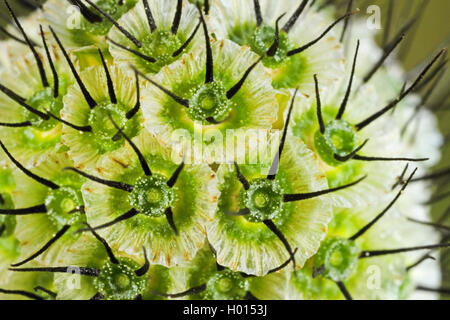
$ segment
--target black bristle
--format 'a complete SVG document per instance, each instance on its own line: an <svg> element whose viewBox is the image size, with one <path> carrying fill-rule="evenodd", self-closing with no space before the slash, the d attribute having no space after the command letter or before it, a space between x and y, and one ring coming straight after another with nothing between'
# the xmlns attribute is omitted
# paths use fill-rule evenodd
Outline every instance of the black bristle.
<svg viewBox="0 0 450 320"><path fill-rule="evenodd" d="M402 185L405 183L404 178L406 174L409 167L409 164L406 164L406 165L402 172L400 176L397 177L397 182L393 185L391 189L394 190L397 186Z"/></svg>
<svg viewBox="0 0 450 320"><path fill-rule="evenodd" d="M442 49L419 75L411 86L402 93L398 98L394 100L385 107L371 116L356 125L356 128L358 131L361 130L382 116L387 112L392 109L396 106L408 95L412 92L421 81L430 69L439 58L447 49Z"/></svg>
<svg viewBox="0 0 450 320"><path fill-rule="evenodd" d="M80 12L85 19L89 22L92 23L96 23L101 22L103 21L102 17L98 15L93 12L83 3L79 0L68 0L71 4L77 6L80 10Z"/></svg>
<svg viewBox="0 0 450 320"><path fill-rule="evenodd" d="M85 0L85 1L100 13L116 27L124 36L132 42L139 48L143 47L142 46L141 42L137 39L130 33L124 28L110 15L104 10L102 9L91 1L89 0Z"/></svg>
<svg viewBox="0 0 450 320"><path fill-rule="evenodd" d="M136 101L135 106L131 110L127 112L126 117L127 119L131 119L132 118L137 114L140 109L141 105L140 96L140 91L139 76L137 72L135 72L136 93Z"/></svg>
<svg viewBox="0 0 450 320"><path fill-rule="evenodd" d="M0 209L0 214L3 215L21 215L40 214L44 214L48 211L44 203L40 205L34 206L26 208L14 209Z"/></svg>
<svg viewBox="0 0 450 320"><path fill-rule="evenodd" d="M114 188L128 192L131 192L134 188L134 186L125 183L107 180L99 178L72 167L68 167L63 170L69 170L74 172L90 180L94 181L112 188Z"/></svg>
<svg viewBox="0 0 450 320"><path fill-rule="evenodd" d="M345 189L352 187L358 184L363 181L366 177L367 176L365 176L353 182L342 186L325 190L314 192L309 193L291 194L285 194L283 197L283 201L286 202L290 202L301 201L318 197Z"/></svg>
<svg viewBox="0 0 450 320"><path fill-rule="evenodd" d="M433 204L438 203L449 198L450 196L450 191L444 193L435 195L432 197L427 201L422 204L426 205L430 205Z"/></svg>
<svg viewBox="0 0 450 320"><path fill-rule="evenodd" d="M202 285L191 288L183 292L172 294L164 293L156 291L151 291L151 293L155 295L164 297L169 298L179 298L192 295L198 294L206 290L207 286L206 284L202 284Z"/></svg>
<svg viewBox="0 0 450 320"><path fill-rule="evenodd" d="M133 54L140 58L144 59L146 61L151 63L155 63L156 61L156 59L152 57L150 57L138 51L125 46L115 41L108 37L107 36L107 40L116 46Z"/></svg>
<svg viewBox="0 0 450 320"><path fill-rule="evenodd" d="M31 51L36 61L37 66L40 74L41 80L43 87L48 87L49 85L46 75L44 67L41 59L34 46L28 37L17 17L11 8L8 2L8 1L5 0L4 2L10 14L15 22L23 37Z"/></svg>
<svg viewBox="0 0 450 320"><path fill-rule="evenodd" d="M98 48L98 51L100 56L107 80L108 91L111 103L116 104L117 104L117 99L114 87L114 84L112 80L111 75L108 68L106 61L102 52L100 48Z"/></svg>
<svg viewBox="0 0 450 320"><path fill-rule="evenodd" d="M119 262L115 256L111 248L105 239L100 236L88 223L85 223L89 230L99 242L101 242L105 249L109 258L110 262L114 264L119 264Z"/></svg>
<svg viewBox="0 0 450 320"><path fill-rule="evenodd" d="M26 103L26 99L25 99L10 89L5 86L1 84L0 85L0 91L19 104L32 113L44 120L48 120L49 116L46 114L32 107Z"/></svg>
<svg viewBox="0 0 450 320"><path fill-rule="evenodd" d="M49 28L54 37L66 60L79 86L86 101L91 109L95 108L97 105L97 103L93 98L82 81L67 52L59 38L51 26L49 26Z"/></svg>
<svg viewBox="0 0 450 320"><path fill-rule="evenodd" d="M270 274L275 273L282 270L283 269L291 262L292 258L287 259L284 263L277 267L273 269L269 270L267 274ZM293 252L294 256L297 253L298 249L299 248L295 248Z"/></svg>
<svg viewBox="0 0 450 320"><path fill-rule="evenodd" d="M28 45L27 42L19 38L11 33L5 28L1 26L0 27L0 32L4 33L6 36L22 44L27 45ZM34 43L33 45L35 45Z"/></svg>
<svg viewBox="0 0 450 320"><path fill-rule="evenodd" d="M183 44L183 45L172 54L172 57L176 57L178 56L187 48L194 38L199 29L202 24L201 19L197 24L194 30L189 37Z"/></svg>
<svg viewBox="0 0 450 320"><path fill-rule="evenodd" d="M117 124L113 119L111 115L109 115L109 119L113 124L114 126L118 131L130 145L138 157L139 161L144 172L146 176L150 176L153 174L152 173L148 164L144 156L137 146L136 145L124 132Z"/></svg>
<svg viewBox="0 0 450 320"><path fill-rule="evenodd" d="M103 294L102 294L99 292L98 292L91 298L89 299L92 300L103 300L104 298Z"/></svg>
<svg viewBox="0 0 450 320"><path fill-rule="evenodd" d="M207 25L200 7L198 3L197 5L200 15L200 17L203 28L205 40L206 54L206 65L205 82L206 84L214 82L214 64L212 52L211 43Z"/></svg>
<svg viewBox="0 0 450 320"><path fill-rule="evenodd" d="M65 266L63 267L49 267L27 268L9 268L8 270L16 272L39 272L60 273L64 273L84 275L87 276L96 277L100 274L100 270L95 268L81 267L69 266Z"/></svg>
<svg viewBox="0 0 450 320"><path fill-rule="evenodd" d="M50 297L55 298L57 297L57 293L54 292L41 286L38 286L34 288L35 293L40 291L45 293L50 296Z"/></svg>
<svg viewBox="0 0 450 320"><path fill-rule="evenodd" d="M177 237L179 234L178 230L175 224L173 217L173 212L171 207L168 207L165 211L164 213L169 224L171 228L174 232Z"/></svg>
<svg viewBox="0 0 450 320"><path fill-rule="evenodd" d="M450 288L434 288L423 286L420 286L416 287L416 290L428 292L438 293L444 295L450 295Z"/></svg>
<svg viewBox="0 0 450 320"><path fill-rule="evenodd" d="M9 290L0 288L0 293L10 295L17 295L29 298L33 300L43 300L45 299L31 292L20 290Z"/></svg>
<svg viewBox="0 0 450 320"><path fill-rule="evenodd" d="M340 108L336 117L337 120L340 120L344 114L351 93L352 87L355 71L358 54L360 45L360 40L358 40L354 56L351 73L347 89L343 100L341 104Z"/></svg>
<svg viewBox="0 0 450 320"><path fill-rule="evenodd" d="M424 255L414 263L410 265L405 269L408 271L409 271L413 269L423 263L424 261L429 260L436 260L435 258L428 253Z"/></svg>
<svg viewBox="0 0 450 320"><path fill-rule="evenodd" d="M71 123L58 117L54 115L49 111L47 109L47 114L54 119L76 130L83 132L92 132L92 128L90 125L84 126L79 126Z"/></svg>
<svg viewBox="0 0 450 320"><path fill-rule="evenodd" d="M185 107L189 108L189 100L184 99L176 95L169 90L165 88L151 79L141 72L139 71L134 67L132 67L134 71L138 73L141 77L148 81L163 92L170 97L176 102Z"/></svg>
<svg viewBox="0 0 450 320"><path fill-rule="evenodd" d="M29 121L24 121L26 122L14 123L1 123L0 121L0 126L5 127L11 127L15 128L24 127L32 126L32 123Z"/></svg>
<svg viewBox="0 0 450 320"><path fill-rule="evenodd" d="M324 134L326 129L325 126L325 124L323 118L321 104L320 92L319 87L319 83L317 78L317 74L314 75L315 86L316 100L316 104L317 116L320 130L321 134Z"/></svg>
<svg viewBox="0 0 450 320"><path fill-rule="evenodd" d="M415 106L413 114L410 117L405 123L401 129L401 135L404 136L409 126L413 121L420 113L421 109L426 105L427 105L428 101L440 83L442 79L445 74L446 69L442 69L437 73L432 76L437 76L434 82L430 85L428 89L424 94L421 101Z"/></svg>
<svg viewBox="0 0 450 320"><path fill-rule="evenodd" d="M261 11L261 7L259 1L260 0L253 0L254 4L255 18L256 16L257 25L258 27L262 25L263 23L263 19Z"/></svg>
<svg viewBox="0 0 450 320"><path fill-rule="evenodd" d="M398 46L404 39L405 38L405 34L401 34L396 40L393 45L386 49L383 54L374 66L366 75L363 79L363 83L368 83L378 70L379 70L386 60Z"/></svg>
<svg viewBox="0 0 450 320"><path fill-rule="evenodd" d="M308 43L296 49L290 50L287 54L288 57L291 56L298 54L306 50L318 42L323 38L340 22L346 18L356 13L357 12L351 12L353 13L348 13L343 16L339 18L334 22L319 36L315 39Z"/></svg>
<svg viewBox="0 0 450 320"><path fill-rule="evenodd" d="M346 33L348 29L349 21L349 16L345 19L344 24L344 25L340 38L340 39L341 44L344 40ZM353 3L354 2L353 0L349 0L348 3L346 12L349 13L352 11Z"/></svg>
<svg viewBox="0 0 450 320"><path fill-rule="evenodd" d="M209 15L210 7L210 5L209 0L204 0L204 11L205 15Z"/></svg>
<svg viewBox="0 0 450 320"><path fill-rule="evenodd" d="M231 99L237 94L244 84L246 80L254 68L262 61L263 57L261 57L247 69L243 76L231 89L227 91L226 95L228 99Z"/></svg>
<svg viewBox="0 0 450 320"><path fill-rule="evenodd" d="M170 188L172 188L175 184L177 181L179 176L183 169L185 165L185 163L184 158L181 164L180 164L170 178L167 182L167 186Z"/></svg>
<svg viewBox="0 0 450 320"><path fill-rule="evenodd" d="M360 259L369 258L377 256L396 254L407 252L411 252L415 251L433 249L446 248L450 247L450 243L440 243L440 244L412 247L400 248L396 249L378 250L363 251L360 255Z"/></svg>
<svg viewBox="0 0 450 320"><path fill-rule="evenodd" d="M18 267L25 264L30 261L36 258L42 254L50 248L50 246L63 236L67 231L70 227L70 225L64 225L62 229L55 234L43 247L29 257L22 261L14 264L11 264L12 267Z"/></svg>
<svg viewBox="0 0 450 320"><path fill-rule="evenodd" d="M395 1L390 1L388 2L387 17L386 22L384 28L383 38L382 42L382 46L385 47L389 41L391 28L393 19L394 7L394 5Z"/></svg>
<svg viewBox="0 0 450 320"><path fill-rule="evenodd" d="M350 153L344 156L341 156L337 154L334 154L335 161L336 160L341 162L345 162L349 160L354 158L357 154L358 152L362 150L369 141L369 139L366 139L365 141L354 150Z"/></svg>
<svg viewBox="0 0 450 320"><path fill-rule="evenodd" d="M394 198L388 205L385 209L366 225L362 228L355 234L351 237L350 236L349 240L354 241L364 234L374 225L390 210L400 197L413 177L417 171L417 169L415 169L410 176L407 181L402 187L401 189Z"/></svg>
<svg viewBox="0 0 450 320"><path fill-rule="evenodd" d="M430 159L428 158L400 158L402 157L396 158L376 157L372 157L357 155L356 155L351 159L361 161L399 161L416 162L420 162L427 161Z"/></svg>
<svg viewBox="0 0 450 320"><path fill-rule="evenodd" d="M139 214L139 212L135 209L133 208L128 211L115 219L107 223L94 227L91 229L98 230L106 228L107 228L120 222L125 220L130 219ZM89 231L88 227L84 229L80 229L76 232L79 233Z"/></svg>
<svg viewBox="0 0 450 320"><path fill-rule="evenodd" d="M272 220L264 220L263 223L267 226L269 230L273 232L283 244L288 252L292 262L293 266L293 270L295 273L296 269L296 265L295 254L292 249L289 243L283 234L278 228Z"/></svg>
<svg viewBox="0 0 450 320"><path fill-rule="evenodd" d="M450 226L446 226L442 224L438 223L429 222L425 221L421 221L416 219L411 218L407 218L408 220L408 221L422 225L427 226L429 226L439 230L442 230L448 232L450 231Z"/></svg>
<svg viewBox="0 0 450 320"><path fill-rule="evenodd" d="M287 136L288 129L290 122L291 116L295 101L298 91L298 87L297 87L294 92L288 112L284 127L282 136L277 153L273 161L269 170L269 173L267 177L268 180L274 180L276 177L279 168L279 164L281 160L282 152L283 152Z"/></svg>
<svg viewBox="0 0 450 320"><path fill-rule="evenodd" d="M282 30L287 33L289 33L292 27L293 27L304 10L309 0L302 0L302 1L296 10L292 15L285 25L283 26Z"/></svg>
<svg viewBox="0 0 450 320"><path fill-rule="evenodd" d="M248 190L250 186L249 182L248 181L242 173L240 169L238 164L235 161L234 164L236 172L237 177L240 182L243 186L245 190Z"/></svg>
<svg viewBox="0 0 450 320"><path fill-rule="evenodd" d="M146 274L148 271L150 267L150 263L148 259L147 252L145 248L146 247L143 247L143 251L145 263L144 264L141 268L135 271L135 274L139 277L140 277Z"/></svg>
<svg viewBox="0 0 450 320"><path fill-rule="evenodd" d="M59 95L59 78L49 50L45 36L42 25L40 25L40 31L42 40L46 53L53 76L53 95L56 99Z"/></svg>
<svg viewBox="0 0 450 320"><path fill-rule="evenodd" d="M14 158L5 146L1 140L0 142L0 146L6 154L8 157L17 167L21 171L26 175L37 182L41 184L54 190L60 188L59 186L51 181L41 177L33 173L29 170L27 169Z"/></svg>
<svg viewBox="0 0 450 320"><path fill-rule="evenodd" d="M143 0L144 7L146 14L149 26L151 33L153 33L156 29L157 31L157 26L154 19L151 9L148 3L148 0Z"/></svg>
<svg viewBox="0 0 450 320"><path fill-rule="evenodd" d="M345 285L342 281L337 281L336 283L341 292L344 296L346 300L353 300L352 296L351 295Z"/></svg>
<svg viewBox="0 0 450 320"><path fill-rule="evenodd" d="M172 25L171 30L172 34L176 35L177 34L181 19L182 14L183 6L182 0L177 0L177 5L175 14Z"/></svg>
<svg viewBox="0 0 450 320"><path fill-rule="evenodd" d="M433 173L429 174L419 177L413 179L412 182L425 181L433 180L442 178L447 176L450 175L450 168L446 168Z"/></svg>
<svg viewBox="0 0 450 320"><path fill-rule="evenodd" d="M285 14L282 14L281 16L277 18L276 22L275 37L274 41L270 48L266 51L267 56L271 57L275 56L276 53L279 47L279 21L283 18Z"/></svg>

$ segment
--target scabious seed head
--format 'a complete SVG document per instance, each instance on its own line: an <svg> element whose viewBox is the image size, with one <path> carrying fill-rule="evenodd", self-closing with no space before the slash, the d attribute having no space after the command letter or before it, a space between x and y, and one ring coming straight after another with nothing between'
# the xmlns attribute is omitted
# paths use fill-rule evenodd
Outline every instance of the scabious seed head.
<svg viewBox="0 0 450 320"><path fill-rule="evenodd" d="M363 20L345 34L342 25L348 21L329 4L327 10L318 10L325 1L220 0L204 2L170 0L106 0L74 1L47 0L41 9L28 18L18 18L38 54L33 56L19 28L7 26L11 39L0 42L0 112L2 116L0 138L4 150L0 154L0 289L33 291L38 285L50 292L35 292L43 298L72 299L249 299L343 299L344 293L358 299L409 299L425 272L428 285L439 288L437 264L427 260L418 264L422 251L360 258L361 252L439 243L441 238L432 228L407 221L405 217L429 222L428 208L422 204L431 198L428 184L414 181L397 201L385 208L408 178L412 167L391 158L431 158L431 162L414 162L422 174L439 160L442 141L434 118L416 95L409 95L394 108L365 127L360 124L399 96L405 77L393 53L368 81L366 76L386 50L379 49ZM7 268L24 264L30 267L72 266L68 273L12 272ZM54 70L44 47L37 20L42 24ZM287 128L284 149L273 129ZM77 274L81 267L99 274L95 277ZM358 38L358 54L353 72L353 46ZM230 154L228 142L245 142ZM64 46L73 65L61 60ZM15 297L1 292L0 299Z"/></svg>

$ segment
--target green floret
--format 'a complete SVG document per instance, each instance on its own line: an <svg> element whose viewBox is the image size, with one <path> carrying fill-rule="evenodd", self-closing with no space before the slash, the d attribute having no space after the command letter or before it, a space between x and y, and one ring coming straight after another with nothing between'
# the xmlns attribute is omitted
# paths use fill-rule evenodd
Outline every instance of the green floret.
<svg viewBox="0 0 450 320"><path fill-rule="evenodd" d="M118 5L117 0L97 0L94 4L111 16L115 21L119 20L122 16L135 6L138 0L123 0L121 5ZM88 7L92 12L101 16L103 21L99 22L92 23L83 18L81 25L81 30L89 34L100 36L107 34L113 26L113 23L100 14L94 7Z"/></svg>
<svg viewBox="0 0 450 320"><path fill-rule="evenodd" d="M133 190L129 195L129 204L143 214L148 216L157 218L162 216L167 208L172 206L175 203L176 191L167 186L167 178L158 174L153 174L155 175L140 177L136 182Z"/></svg>
<svg viewBox="0 0 450 320"><path fill-rule="evenodd" d="M316 268L325 270L322 275L335 281L344 281L351 276L354 271L355 271L359 256L361 251L357 244L353 241L336 237L332 237L326 239L322 244L319 250L315 256L315 264Z"/></svg>
<svg viewBox="0 0 450 320"><path fill-rule="evenodd" d="M147 277L140 277L134 272L140 268L139 264L133 260L126 258L119 258L118 263L114 263L107 261L100 270L99 276L94 279L94 287L108 300L132 300L144 292L147 284Z"/></svg>

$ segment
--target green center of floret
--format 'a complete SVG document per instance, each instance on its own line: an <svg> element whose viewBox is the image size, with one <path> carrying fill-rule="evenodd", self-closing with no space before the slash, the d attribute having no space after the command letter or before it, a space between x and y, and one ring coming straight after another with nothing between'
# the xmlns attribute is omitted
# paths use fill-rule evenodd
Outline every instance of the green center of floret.
<svg viewBox="0 0 450 320"><path fill-rule="evenodd" d="M109 101L108 102L104 102L96 106L91 112L89 116L89 124L92 128L95 139L101 151L106 152L112 151L117 149L123 145L124 141L123 137L116 128L110 118L111 116L114 121L130 139L137 135L141 126L137 118L139 117L134 117L130 119L127 119L126 114L131 109L120 102L114 104Z"/></svg>
<svg viewBox="0 0 450 320"><path fill-rule="evenodd" d="M61 131L61 127L57 120L50 118L46 120L31 112L23 108L24 120L30 122L31 126L23 128L22 138L24 144L34 148L43 148L56 145L60 141ZM30 98L27 100L27 104L39 111L46 114L48 110L54 115L59 117L61 109L63 108L62 95L57 98L53 98L53 90L49 87L41 90L36 93Z"/></svg>
<svg viewBox="0 0 450 320"><path fill-rule="evenodd" d="M162 67L170 64L179 58L179 56L174 57L173 54L181 47L183 43L179 37L179 35L175 35L169 30L156 30L152 33L149 33L142 41L142 48L138 50L145 55L154 58L157 62L151 62L141 59L142 66L150 72L156 73L160 71Z"/></svg>
<svg viewBox="0 0 450 320"><path fill-rule="evenodd" d="M64 186L50 191L45 201L45 205L47 209L48 216L54 225L60 227L66 225L80 224L85 221L85 214L78 209L84 204L81 193L80 188L69 186Z"/></svg>
<svg viewBox="0 0 450 320"><path fill-rule="evenodd" d="M248 290L248 281L240 275L240 274L227 269L223 269L225 270L218 272L209 279L207 283L207 290L206 294L207 298L210 298L216 300L240 300L244 298Z"/></svg>
<svg viewBox="0 0 450 320"><path fill-rule="evenodd" d="M40 112L47 113L47 110L53 114L59 117L61 109L63 108L62 96L54 99L53 92L53 88L47 87L35 93L32 97L28 99L27 103L32 107ZM51 118L47 120L43 119L37 115L25 109L24 108L25 116L26 120L30 121L33 125L33 129L44 132L50 131L59 125L59 124L55 119Z"/></svg>
<svg viewBox="0 0 450 320"><path fill-rule="evenodd" d="M343 164L335 158L335 154L341 157L344 157L352 153L357 147L358 139L357 132L352 124L344 120L333 120L326 125L324 135L319 131L316 132L314 139L315 147L320 156L323 161L332 166L338 166Z"/></svg>
<svg viewBox="0 0 450 320"><path fill-rule="evenodd" d="M119 263L115 264L109 261L101 268L99 276L94 279L94 286L107 300L133 300L139 295L143 293L146 287L147 277L144 276L140 277L134 272L140 268L139 264L132 260L127 258L118 258Z"/></svg>
<svg viewBox="0 0 450 320"><path fill-rule="evenodd" d="M360 249L354 241L353 241L338 237L333 237L325 240L322 244L315 258L315 264L316 268L321 268L325 271L321 274L325 277L337 281L345 281L352 273L356 267L360 253Z"/></svg>
<svg viewBox="0 0 450 320"><path fill-rule="evenodd" d="M252 50L261 56L264 56L275 40L275 28L267 25L263 25L260 27L256 28L253 35L250 40L249 44ZM278 48L276 52L273 56L268 56L264 57L263 62L264 66L275 69L279 67L287 58L288 60L287 53L292 47L289 40L288 35L284 31L280 31L279 38L279 44Z"/></svg>
<svg viewBox="0 0 450 320"><path fill-rule="evenodd" d="M107 13L116 21L118 20L126 13L136 4L138 0L123 0L123 4L121 5L118 4L119 0L99 0L94 2L99 8L103 10ZM102 17L102 21L100 22L91 23L84 19L81 26L83 30L89 33L100 36L107 34L113 25L111 21L107 19L99 12L93 7L89 7L90 11Z"/></svg>
<svg viewBox="0 0 450 320"><path fill-rule="evenodd" d="M139 178L135 184L133 191L129 195L128 199L131 206L132 206L142 214L152 217L160 217L164 215L166 209L174 203L175 199L175 189L167 187L167 178L161 175L155 174L151 176L146 176Z"/></svg>
<svg viewBox="0 0 450 320"><path fill-rule="evenodd" d="M221 81L213 81L215 82L200 85L198 88L194 89L193 94L190 100L190 106L187 110L188 115L192 120L205 121L209 118L211 118L218 122L226 119L231 110L232 104L226 95L227 92Z"/></svg>
<svg viewBox="0 0 450 320"><path fill-rule="evenodd" d="M246 216L246 219L252 222L260 222L267 220L275 219L279 215L282 210L283 202L283 195L284 193L278 182L275 180L260 179L252 182L248 190L244 191L244 206L250 210L250 214Z"/></svg>

